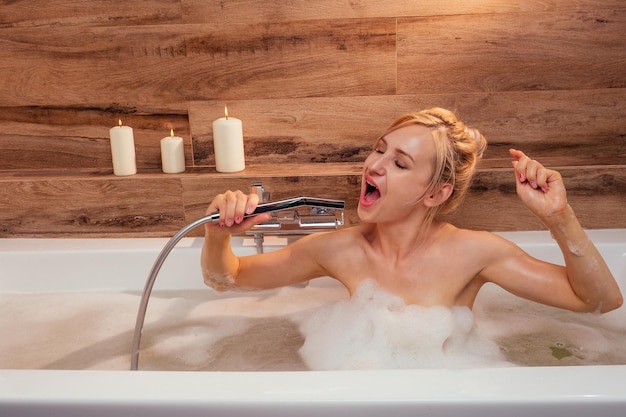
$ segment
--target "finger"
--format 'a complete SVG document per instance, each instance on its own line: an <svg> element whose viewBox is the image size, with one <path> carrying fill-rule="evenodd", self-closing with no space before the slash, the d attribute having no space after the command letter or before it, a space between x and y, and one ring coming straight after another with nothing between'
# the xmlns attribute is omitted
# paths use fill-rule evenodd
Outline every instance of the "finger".
<svg viewBox="0 0 626 417"><path fill-rule="evenodd" d="M546 192L551 186L558 190L561 188L565 191L561 174L558 171L545 168L546 182Z"/></svg>
<svg viewBox="0 0 626 417"><path fill-rule="evenodd" d="M529 184L533 189L537 189L539 187L538 182L538 173L543 167L538 161L534 160L529 160L526 166L526 170L525 175L527 180Z"/></svg>
<svg viewBox="0 0 626 417"><path fill-rule="evenodd" d="M256 194L249 194L248 197L247 203L245 209L245 214L249 214L253 213L257 206L259 202L259 196Z"/></svg>
<svg viewBox="0 0 626 417"><path fill-rule="evenodd" d="M542 166L542 167L538 169L536 182L538 187L544 192L546 192L548 188L548 184L549 170L545 169L546 168Z"/></svg>
<svg viewBox="0 0 626 417"><path fill-rule="evenodd" d="M236 224L240 224L244 218L250 205L250 200L253 198L249 195L245 195L242 193L237 195L237 199L235 203L233 220Z"/></svg>
<svg viewBox="0 0 626 417"><path fill-rule="evenodd" d="M238 190L233 192L229 191L230 192L225 193L226 203L224 210L224 221L227 226L231 226L235 223L235 219L239 217L243 218L247 200L247 196L241 191Z"/></svg>
<svg viewBox="0 0 626 417"><path fill-rule="evenodd" d="M515 160L519 161L526 160L530 160L531 158L522 151L515 149L511 148L510 150L509 148L509 153Z"/></svg>
<svg viewBox="0 0 626 417"><path fill-rule="evenodd" d="M209 205L206 211L207 216L208 215L218 213L220 213L220 217L221 219L222 210L223 212L226 203L225 200L225 196L224 194L220 194L216 196L215 196L211 203Z"/></svg>
<svg viewBox="0 0 626 417"><path fill-rule="evenodd" d="M550 170L544 167L541 163L536 160L531 159L526 155L523 152L512 149L510 151L511 155L520 159L512 162L518 178L521 183L527 182L533 189L540 189L544 192L547 192L549 183L554 175L555 171Z"/></svg>
<svg viewBox="0 0 626 417"><path fill-rule="evenodd" d="M246 214L251 214L256 208L258 204L259 198L256 194L251 194L247 195L240 191L231 191L229 190L215 197L208 207L206 213L209 214L220 213L219 222L220 226L225 226L230 227L236 224L242 223Z"/></svg>
<svg viewBox="0 0 626 417"><path fill-rule="evenodd" d="M237 223L232 224L228 223L224 224L220 224L218 228L222 233L226 233L234 235L242 234L256 225L260 223L268 221L272 218L271 214L267 213L257 215L248 217L243 219L241 223L237 224Z"/></svg>
<svg viewBox="0 0 626 417"><path fill-rule="evenodd" d="M512 149L508 152L516 159L513 164L518 180L523 183L527 180L526 170L527 172L527 166L530 160L530 158L526 156L523 152Z"/></svg>
<svg viewBox="0 0 626 417"><path fill-rule="evenodd" d="M524 152L511 148L509 151L510 155L517 160L518 160L525 156Z"/></svg>
<svg viewBox="0 0 626 417"><path fill-rule="evenodd" d="M217 200L219 197L219 196L215 198L211 202L207 208L205 215L210 215L218 212L219 210L219 205Z"/></svg>
<svg viewBox="0 0 626 417"><path fill-rule="evenodd" d="M516 179L516 184L518 184L522 182L522 179L520 175L519 176L518 166L519 162L515 160L516 161L511 161L514 171L515 181Z"/></svg>
<svg viewBox="0 0 626 417"><path fill-rule="evenodd" d="M244 219L247 214L252 214L258 205L259 200L259 196L255 194L251 194L245 195L242 192L237 201L235 211L234 220L235 224L240 224Z"/></svg>

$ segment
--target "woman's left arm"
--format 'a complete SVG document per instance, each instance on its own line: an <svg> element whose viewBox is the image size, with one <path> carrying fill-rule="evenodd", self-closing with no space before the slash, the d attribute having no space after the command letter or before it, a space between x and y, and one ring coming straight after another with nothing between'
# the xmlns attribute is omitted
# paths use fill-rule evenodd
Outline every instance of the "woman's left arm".
<svg viewBox="0 0 626 417"><path fill-rule="evenodd" d="M565 188L560 173L546 168L536 160L531 159L520 151L511 149L510 154L514 159L513 163L516 179L516 191L523 204L548 228L561 249L564 257L567 279L574 293L584 303L582 310L591 311L608 312L621 306L623 302L622 295L613 276L601 255L580 224L573 210L567 202Z"/></svg>

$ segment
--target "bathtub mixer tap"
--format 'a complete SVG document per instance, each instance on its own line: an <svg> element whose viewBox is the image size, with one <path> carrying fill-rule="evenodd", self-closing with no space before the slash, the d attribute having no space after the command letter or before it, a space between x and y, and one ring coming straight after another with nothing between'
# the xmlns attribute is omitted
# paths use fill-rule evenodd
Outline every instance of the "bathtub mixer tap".
<svg viewBox="0 0 626 417"><path fill-rule="evenodd" d="M246 233L253 236L257 247L257 252L262 253L264 235L301 235L324 231L333 230L344 224L343 213L345 202L340 200L306 197L300 197L272 202L263 201L264 197L269 201L269 193L265 194L262 184L256 182L253 186L256 192L260 192L260 201L262 201L252 213L243 217L249 217L264 213L269 213L273 216L270 221L259 224ZM131 370L138 370L139 351L143 327L148 303L158 272L169 254L180 240L193 229L201 225L219 220L219 212L201 218L185 226L166 243L155 261L149 274L142 294L135 325L131 355ZM309 214L301 214L296 210L305 207L309 208Z"/></svg>
<svg viewBox="0 0 626 417"><path fill-rule="evenodd" d="M270 192L265 190L262 182L256 182L251 184L250 189L250 193L258 195L260 204L266 203L270 201ZM264 235L262 231L249 231L245 234L252 234L256 249L258 254L264 253ZM257 225L254 227L258 229Z"/></svg>
<svg viewBox="0 0 626 417"><path fill-rule="evenodd" d="M331 207L327 205L311 204L306 206L308 211L294 209L278 209L271 212L272 218L265 222L256 225L244 234L253 236L254 241L257 253L263 253L264 235L304 235L319 232L335 230L344 224L343 209L337 210L337 203ZM258 195L260 204L268 204L270 200L270 193L266 191L262 183L258 182L252 184L250 188L250 192ZM343 204L343 200L339 203Z"/></svg>

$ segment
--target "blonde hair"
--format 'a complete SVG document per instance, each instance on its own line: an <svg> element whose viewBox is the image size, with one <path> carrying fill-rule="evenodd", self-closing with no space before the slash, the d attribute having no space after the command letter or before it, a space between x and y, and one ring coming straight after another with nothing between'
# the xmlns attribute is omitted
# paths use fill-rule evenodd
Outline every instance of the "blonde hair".
<svg viewBox="0 0 626 417"><path fill-rule="evenodd" d="M434 193L438 188L447 183L452 184L453 190L448 199L437 206L430 209L424 222L424 226L430 225L438 214L447 214L456 209L463 201L470 187L477 166L487 146L487 141L478 130L468 127L449 110L435 107L417 112L407 114L395 120L381 137L383 137L393 131L414 124L420 125L430 128L435 143L436 153L433 163L434 169L433 175L424 196Z"/></svg>

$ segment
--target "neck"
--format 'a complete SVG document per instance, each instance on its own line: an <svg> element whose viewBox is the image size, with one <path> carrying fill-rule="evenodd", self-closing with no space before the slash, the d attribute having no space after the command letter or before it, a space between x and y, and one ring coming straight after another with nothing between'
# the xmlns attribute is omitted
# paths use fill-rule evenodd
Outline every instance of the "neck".
<svg viewBox="0 0 626 417"><path fill-rule="evenodd" d="M373 234L372 245L376 246L383 256L395 262L405 259L426 246L431 239L432 235L441 227L441 223L435 222L428 225L424 223L424 217L418 222L412 222L378 223L374 225Z"/></svg>

